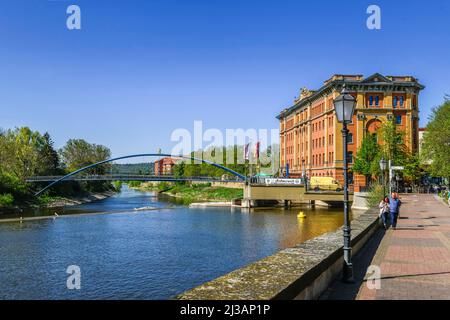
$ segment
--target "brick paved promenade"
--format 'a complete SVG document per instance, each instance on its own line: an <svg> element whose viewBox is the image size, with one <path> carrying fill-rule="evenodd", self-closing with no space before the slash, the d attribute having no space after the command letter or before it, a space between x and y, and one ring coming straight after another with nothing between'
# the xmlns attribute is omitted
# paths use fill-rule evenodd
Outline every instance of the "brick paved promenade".
<svg viewBox="0 0 450 320"><path fill-rule="evenodd" d="M357 283L353 285L344 284L338 281L325 293L322 299L364 299L450 299L450 209L432 195L402 195L401 198L403 203L398 221L397 230L380 231L369 243L365 249L355 259L355 276ZM381 270L381 289L369 289L366 280L368 275L364 275L369 265L378 265Z"/></svg>

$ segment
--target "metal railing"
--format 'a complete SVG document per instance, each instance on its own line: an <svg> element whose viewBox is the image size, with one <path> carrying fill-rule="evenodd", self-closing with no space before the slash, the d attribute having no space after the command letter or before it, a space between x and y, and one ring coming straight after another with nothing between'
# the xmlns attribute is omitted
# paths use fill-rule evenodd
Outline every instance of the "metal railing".
<svg viewBox="0 0 450 320"><path fill-rule="evenodd" d="M108 175L84 175L68 177L66 180L69 181L188 181L221 182L235 182L239 180L235 179L225 179L210 177L203 176L187 177L176 177L172 175L162 175L158 176L152 175L135 175L113 174ZM63 176L34 176L26 179L26 182L50 182L55 181L61 178Z"/></svg>

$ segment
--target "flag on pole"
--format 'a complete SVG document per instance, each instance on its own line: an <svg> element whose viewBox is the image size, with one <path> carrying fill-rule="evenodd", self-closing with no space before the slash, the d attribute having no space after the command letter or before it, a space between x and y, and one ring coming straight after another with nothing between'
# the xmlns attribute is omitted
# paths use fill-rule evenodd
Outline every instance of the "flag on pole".
<svg viewBox="0 0 450 320"><path fill-rule="evenodd" d="M249 149L250 143L247 143L244 147L244 152L243 157L244 155L244 160L249 160Z"/></svg>
<svg viewBox="0 0 450 320"><path fill-rule="evenodd" d="M255 146L255 150L254 155L255 159L259 159L260 153L260 142L257 142Z"/></svg>

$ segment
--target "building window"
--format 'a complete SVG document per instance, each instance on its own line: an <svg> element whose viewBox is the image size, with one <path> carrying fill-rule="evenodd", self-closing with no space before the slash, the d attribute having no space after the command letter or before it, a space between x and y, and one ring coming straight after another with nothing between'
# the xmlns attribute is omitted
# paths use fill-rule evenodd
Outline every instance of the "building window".
<svg viewBox="0 0 450 320"><path fill-rule="evenodd" d="M378 106L379 106L379 96L375 96L375 105Z"/></svg>
<svg viewBox="0 0 450 320"><path fill-rule="evenodd" d="M348 152L348 156L347 160L348 158L348 163L351 164L353 163L353 152L349 151L351 152Z"/></svg>
<svg viewBox="0 0 450 320"><path fill-rule="evenodd" d="M348 143L353 143L353 135L354 134L350 133L348 135Z"/></svg>
<svg viewBox="0 0 450 320"><path fill-rule="evenodd" d="M396 97L395 95L393 98L393 107L397 107L398 99L397 95Z"/></svg>
<svg viewBox="0 0 450 320"><path fill-rule="evenodd" d="M400 106L403 107L404 103L404 98L402 95L400 98Z"/></svg>
<svg viewBox="0 0 450 320"><path fill-rule="evenodd" d="M369 105L372 106L373 106L373 101L374 103L373 99L374 100L373 96L369 96Z"/></svg>
<svg viewBox="0 0 450 320"><path fill-rule="evenodd" d="M401 125L402 123L402 117L401 115L397 115L396 117L395 115L395 122L397 125Z"/></svg>

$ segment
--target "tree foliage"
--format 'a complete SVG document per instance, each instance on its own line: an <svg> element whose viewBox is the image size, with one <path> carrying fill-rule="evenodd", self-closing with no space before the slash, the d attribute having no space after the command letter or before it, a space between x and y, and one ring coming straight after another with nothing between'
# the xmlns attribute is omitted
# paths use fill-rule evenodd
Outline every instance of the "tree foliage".
<svg viewBox="0 0 450 320"><path fill-rule="evenodd" d="M27 184L25 180L29 177L39 175L59 175L78 168L82 166L110 158L110 150L102 145L90 144L83 140L70 140L61 151L63 158L61 163L60 156L54 147L53 141L48 133L42 134L27 127L5 130L0 130L0 195L2 196L0 206L9 206L14 202L18 200L32 199L32 190L36 185ZM69 182L52 189L52 193L60 193L69 194L86 190L93 191L103 191L111 186L104 183L85 183ZM92 170L99 175L105 171L105 166Z"/></svg>
<svg viewBox="0 0 450 320"><path fill-rule="evenodd" d="M429 161L430 163L429 169L430 169L432 175L450 178L450 101L448 97L446 97L445 101L441 106L432 109L432 110L424 137L422 147L422 152L421 156L424 161Z"/></svg>
<svg viewBox="0 0 450 320"><path fill-rule="evenodd" d="M378 174L379 170L378 164L380 159L381 151L380 145L378 144L376 136L371 134L366 134L362 141L361 147L359 149L355 158L354 164L352 168L354 172L364 175L366 177L366 181L369 182L372 176Z"/></svg>
<svg viewBox="0 0 450 320"><path fill-rule="evenodd" d="M362 141L362 144L357 153L352 171L364 175L368 183L372 177L380 175L379 161L383 158L387 160L392 160L393 165L406 167L402 173L403 176L411 181L415 181L419 179L422 173L421 168L421 162L418 155L411 153L406 146L405 135L405 131L400 131L394 121L387 121L381 125L376 134L366 134Z"/></svg>
<svg viewBox="0 0 450 320"><path fill-rule="evenodd" d="M53 147L53 143L47 133L43 135L36 131L32 131L27 127L22 127L0 133L0 172L8 173L18 178L23 179L30 176L48 173L57 169L59 165L59 161L58 156Z"/></svg>
<svg viewBox="0 0 450 320"><path fill-rule="evenodd" d="M111 151L107 147L100 145L88 143L88 142L82 139L69 139L66 144L60 151L61 158L65 166L66 170L70 172L83 167L105 160L109 159L111 156ZM107 171L108 165L103 165L92 168L89 171L90 174L103 174Z"/></svg>
<svg viewBox="0 0 450 320"><path fill-rule="evenodd" d="M381 147L382 155L387 159L392 160L395 165L403 165L408 158L409 154L407 147L405 143L405 132L398 130L394 120L390 120L384 123L383 123L379 130L379 137L381 141Z"/></svg>

